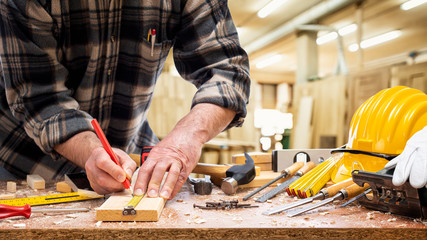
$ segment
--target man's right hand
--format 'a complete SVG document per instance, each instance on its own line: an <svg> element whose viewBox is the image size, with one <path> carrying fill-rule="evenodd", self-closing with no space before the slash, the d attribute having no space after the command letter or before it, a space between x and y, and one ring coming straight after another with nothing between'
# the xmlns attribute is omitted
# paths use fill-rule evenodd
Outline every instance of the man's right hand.
<svg viewBox="0 0 427 240"><path fill-rule="evenodd" d="M122 150L115 148L113 150L117 156L123 168L115 164L103 147L100 141L94 132L90 131L86 131L77 134L65 142L56 146L55 145L55 150L64 157L74 163L78 166L85 169L92 188L99 194L105 194L121 190L124 188L122 183L124 180L126 175L125 170L131 177L136 168L136 163Z"/></svg>
<svg viewBox="0 0 427 240"><path fill-rule="evenodd" d="M136 168L136 163L123 151L114 147L113 150L121 163L122 167L115 164L105 150L101 147L96 147L92 152L87 161L85 165L86 173L90 182L92 188L99 194L105 194L118 191L123 190L123 183L126 178L126 173L131 177Z"/></svg>

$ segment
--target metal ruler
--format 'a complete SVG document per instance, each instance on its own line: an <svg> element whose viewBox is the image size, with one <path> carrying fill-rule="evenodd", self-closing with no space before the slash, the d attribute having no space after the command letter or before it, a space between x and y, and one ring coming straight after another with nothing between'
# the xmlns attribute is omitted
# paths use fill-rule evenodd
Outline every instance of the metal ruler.
<svg viewBox="0 0 427 240"><path fill-rule="evenodd" d="M130 201L124 208L122 212L122 215L126 216L127 215L136 215L136 207L145 195L140 195L138 196L134 196Z"/></svg>
<svg viewBox="0 0 427 240"><path fill-rule="evenodd" d="M44 205L60 203L86 200L95 199L104 197L103 195L95 196L90 196L81 195L83 194L76 192L72 192L74 193L68 193L48 195L31 197L24 198L20 198L4 200L0 200L0 204L3 204L13 206L23 206L27 204L32 205L30 206Z"/></svg>

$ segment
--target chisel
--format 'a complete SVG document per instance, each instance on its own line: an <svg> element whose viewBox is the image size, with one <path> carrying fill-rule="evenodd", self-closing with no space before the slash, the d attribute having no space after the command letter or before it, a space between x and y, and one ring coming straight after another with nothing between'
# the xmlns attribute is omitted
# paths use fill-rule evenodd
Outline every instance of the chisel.
<svg viewBox="0 0 427 240"><path fill-rule="evenodd" d="M349 179L342 181L331 186L320 190L320 192L314 196L295 202L275 209L268 211L262 213L265 215L271 215L279 213L284 211L287 210L313 202L315 200L322 200L335 195L339 192L338 191L354 183L350 177Z"/></svg>
<svg viewBox="0 0 427 240"><path fill-rule="evenodd" d="M291 217L299 215L303 213L331 203L336 200L350 199L358 195L370 186L366 183L365 186L361 187L355 183L339 191L337 194L330 198L321 201L306 208L299 210L287 215L289 217Z"/></svg>
<svg viewBox="0 0 427 240"><path fill-rule="evenodd" d="M281 172L281 175L272 180L259 188L250 193L242 199L245 201L247 200L254 195L261 191L275 182L283 178L287 178L287 177L291 176L303 166L305 164L302 162L295 162L295 163L286 169Z"/></svg>
<svg viewBox="0 0 427 240"><path fill-rule="evenodd" d="M365 196L371 192L372 192L372 188L368 188L368 189L364 191L364 192L353 198L348 201L340 206L341 207L345 207L350 204L361 198Z"/></svg>
<svg viewBox="0 0 427 240"><path fill-rule="evenodd" d="M307 162L301 169L296 172L294 176L272 190L268 192L255 201L258 202L264 202L272 198L281 192L291 184L295 181L297 180L303 175L315 167L315 163L311 162Z"/></svg>

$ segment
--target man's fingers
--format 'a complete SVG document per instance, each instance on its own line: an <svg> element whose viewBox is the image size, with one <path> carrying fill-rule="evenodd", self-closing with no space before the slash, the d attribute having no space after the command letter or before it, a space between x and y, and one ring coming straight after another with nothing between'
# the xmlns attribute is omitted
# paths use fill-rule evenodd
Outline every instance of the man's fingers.
<svg viewBox="0 0 427 240"><path fill-rule="evenodd" d="M120 150L118 150L116 151L115 151L118 158L121 164L123 169L125 172L127 176L125 176L129 179L131 178L133 173L136 169L137 166L135 162L130 158L128 154ZM115 150L117 149L113 149Z"/></svg>
<svg viewBox="0 0 427 240"><path fill-rule="evenodd" d="M179 164L176 162L174 163L173 163L169 169L169 171L166 179L164 183L160 192L160 197L164 198L165 199L169 199L172 193L172 192L176 185L178 180L181 173L181 164Z"/></svg>
<svg viewBox="0 0 427 240"><path fill-rule="evenodd" d="M152 173L152 175L148 186L147 193L149 197L158 197L160 185L161 185L163 179L166 172L169 168L171 164L167 161L163 161L157 163Z"/></svg>
<svg viewBox="0 0 427 240"><path fill-rule="evenodd" d="M96 167L104 171L110 175L117 181L121 183L125 181L126 177L124 170L119 166L112 161L110 157L106 152L105 155L99 156L99 157L96 162Z"/></svg>
<svg viewBox="0 0 427 240"><path fill-rule="evenodd" d="M145 194L148 186L149 179L151 178L152 174L152 172L156 164L156 162L154 161L145 161L143 165L140 167L138 175L134 189L134 194L137 195L141 195Z"/></svg>

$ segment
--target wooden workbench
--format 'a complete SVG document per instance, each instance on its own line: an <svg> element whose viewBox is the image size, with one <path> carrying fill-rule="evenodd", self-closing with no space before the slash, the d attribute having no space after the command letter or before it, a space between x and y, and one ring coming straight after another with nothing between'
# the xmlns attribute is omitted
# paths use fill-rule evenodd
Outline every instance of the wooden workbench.
<svg viewBox="0 0 427 240"><path fill-rule="evenodd" d="M193 204L204 205L206 201L240 199L246 195L251 189L239 190L236 196L226 196L216 186L210 196L200 196L193 194L191 185L184 185L181 191L174 199L167 202L158 222L96 222L95 217L95 208L99 207L105 200L101 199L36 207L63 208L88 207L93 209L89 212L57 214L47 214L35 213L28 219L21 217L16 217L0 220L0 239L101 239L141 239L145 238L170 239L305 239L427 239L427 223L420 220L415 220L380 212L372 211L356 205L345 208L336 208L340 202L333 205L328 205L319 209L297 217L289 218L284 213L271 216L261 215L262 212L295 201L287 196L278 196L270 203L257 203L252 200L245 202L260 206L258 208L223 210L204 210L193 208ZM46 194L54 189L54 182L47 182L47 190L37 191L32 190L18 181L18 188L17 197L26 197ZM0 194L4 192L6 182L0 182Z"/></svg>

